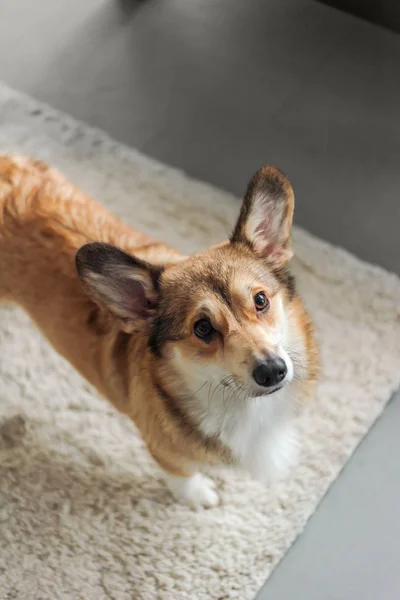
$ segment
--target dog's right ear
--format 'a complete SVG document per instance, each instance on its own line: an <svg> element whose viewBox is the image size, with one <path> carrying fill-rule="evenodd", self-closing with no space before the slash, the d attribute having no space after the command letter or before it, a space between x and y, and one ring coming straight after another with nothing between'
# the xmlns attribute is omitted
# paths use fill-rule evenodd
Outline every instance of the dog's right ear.
<svg viewBox="0 0 400 600"><path fill-rule="evenodd" d="M76 268L88 295L99 305L106 308L113 315L120 320L122 329L129 333L137 329L147 321L157 303L159 278L162 272L162 267L156 267L134 257L111 245L96 242L85 245L79 249L76 255Z"/></svg>

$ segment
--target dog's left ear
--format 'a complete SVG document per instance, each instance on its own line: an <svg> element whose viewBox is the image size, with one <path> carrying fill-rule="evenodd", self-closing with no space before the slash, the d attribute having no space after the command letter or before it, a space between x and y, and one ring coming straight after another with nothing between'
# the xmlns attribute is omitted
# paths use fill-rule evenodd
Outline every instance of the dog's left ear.
<svg viewBox="0 0 400 600"><path fill-rule="evenodd" d="M243 243L250 247L259 255L266 258L273 266L282 267L287 263L292 256L290 237L294 207L294 195L290 182L280 170L271 166L265 166L254 175L248 186L237 223L231 238L231 243Z"/></svg>

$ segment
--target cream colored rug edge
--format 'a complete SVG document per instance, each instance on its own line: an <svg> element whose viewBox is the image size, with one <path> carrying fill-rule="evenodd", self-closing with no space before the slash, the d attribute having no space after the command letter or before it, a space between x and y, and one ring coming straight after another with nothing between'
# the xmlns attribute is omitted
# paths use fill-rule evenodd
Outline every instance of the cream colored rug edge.
<svg viewBox="0 0 400 600"><path fill-rule="evenodd" d="M0 314L0 410L1 458L0 519L7 546L0 546L0 565L6 594L20 598L151 599L216 598L251 599L286 551L360 440L380 413L399 382L398 364L400 355L399 279L297 229L294 235L297 257L295 268L300 287L317 323L322 344L324 366L318 399L301 424L304 441L301 463L294 476L272 493L240 473L219 471L219 483L224 503L221 508L196 514L173 504L132 427L104 402L49 348L21 312L3 308ZM232 197L208 185L193 181L179 173L109 139L107 135L0 85L0 151L16 151L38 156L56 165L128 222L186 251L194 251L227 236L239 205ZM378 369L371 356L371 348L380 350L384 366Z"/></svg>

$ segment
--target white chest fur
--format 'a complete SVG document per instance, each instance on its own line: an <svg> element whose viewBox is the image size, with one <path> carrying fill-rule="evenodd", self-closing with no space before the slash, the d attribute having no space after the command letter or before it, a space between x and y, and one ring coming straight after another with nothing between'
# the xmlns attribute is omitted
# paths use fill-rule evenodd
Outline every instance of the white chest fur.
<svg viewBox="0 0 400 600"><path fill-rule="evenodd" d="M247 470L256 478L265 482L281 478L295 461L298 447L293 415L293 393L292 384L269 396L265 396L254 399L243 399L228 391L220 388L214 394L205 386L196 396L191 404L190 410L199 427L205 435L218 437L224 445L228 447L239 464Z"/></svg>

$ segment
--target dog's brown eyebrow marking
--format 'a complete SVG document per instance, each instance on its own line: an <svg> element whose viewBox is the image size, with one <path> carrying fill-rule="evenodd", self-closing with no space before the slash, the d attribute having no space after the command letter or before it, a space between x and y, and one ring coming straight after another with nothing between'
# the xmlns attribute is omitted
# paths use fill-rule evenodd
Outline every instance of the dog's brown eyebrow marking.
<svg viewBox="0 0 400 600"><path fill-rule="evenodd" d="M212 291L227 305L230 310L233 310L233 306L232 297L229 287L229 273L224 274L220 273L217 275L210 273L204 280L205 285Z"/></svg>
<svg viewBox="0 0 400 600"><path fill-rule="evenodd" d="M231 294L227 286L223 285L225 284L221 282L215 281L209 282L212 284L211 287L214 292L219 296L228 307L231 311L233 308L232 299Z"/></svg>

